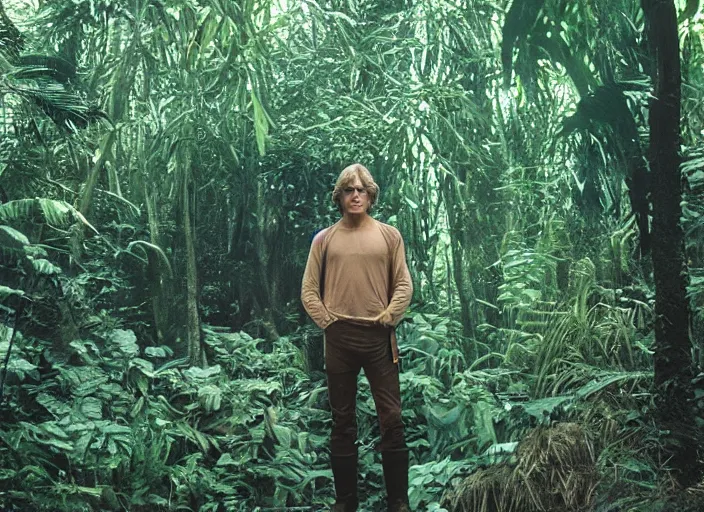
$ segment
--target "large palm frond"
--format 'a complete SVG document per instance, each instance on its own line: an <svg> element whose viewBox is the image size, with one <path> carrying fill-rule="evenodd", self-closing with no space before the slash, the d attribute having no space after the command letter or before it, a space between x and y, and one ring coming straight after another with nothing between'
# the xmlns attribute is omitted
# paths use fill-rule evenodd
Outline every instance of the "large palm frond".
<svg viewBox="0 0 704 512"><path fill-rule="evenodd" d="M43 198L36 198L34 199L23 199L11 201L4 204L0 205L0 222L8 224L30 221L37 223L45 223L51 226L61 228L66 228L79 221L97 233L97 231L85 218L81 213L68 203L61 201Z"/></svg>
<svg viewBox="0 0 704 512"><path fill-rule="evenodd" d="M107 119L107 115L96 106L87 104L85 100L64 84L76 75L70 64L60 58L47 56L32 56L31 61L44 63L15 66L6 73L4 80L0 82L0 94L12 94L37 107L49 117L57 125L63 128L73 129L86 127L90 122L100 118Z"/></svg>
<svg viewBox="0 0 704 512"><path fill-rule="evenodd" d="M565 119L561 134L568 135L576 131L588 133L592 139L605 141L603 146L610 156L624 163L625 175L602 175L603 181L608 182L624 179L628 187L632 210L637 217L640 232L641 252L646 253L649 249L649 226L648 222L649 206L648 198L649 188L647 168L636 119L630 106L628 94L645 95L649 84L647 80L607 84L598 88L591 94L581 99L574 114ZM597 189L597 184L585 184L586 188ZM592 179L599 179L598 173L592 173ZM606 173L606 166L602 172Z"/></svg>

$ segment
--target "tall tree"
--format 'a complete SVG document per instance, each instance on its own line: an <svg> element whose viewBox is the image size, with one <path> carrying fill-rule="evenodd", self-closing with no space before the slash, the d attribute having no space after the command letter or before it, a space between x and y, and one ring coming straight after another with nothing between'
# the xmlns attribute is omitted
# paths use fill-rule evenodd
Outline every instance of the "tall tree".
<svg viewBox="0 0 704 512"><path fill-rule="evenodd" d="M691 384L692 375L691 344L689 336L689 311L686 292L683 233L680 223L682 191L679 148L680 138L681 76L677 16L673 0L641 0L646 19L646 32L654 62L653 73L655 93L650 110L650 165L652 174L653 230L653 244L652 255L656 292L655 312L656 316L655 327L656 346L654 361L657 408L657 418L662 431L672 433L667 445L676 479L683 486L694 484L701 478L701 466L697 465L698 455L692 406L693 392Z"/></svg>

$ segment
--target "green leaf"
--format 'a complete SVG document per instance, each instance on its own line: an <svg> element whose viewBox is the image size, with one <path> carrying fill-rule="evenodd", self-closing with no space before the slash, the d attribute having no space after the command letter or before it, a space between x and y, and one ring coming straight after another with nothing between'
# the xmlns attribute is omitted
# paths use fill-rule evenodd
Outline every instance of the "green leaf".
<svg viewBox="0 0 704 512"><path fill-rule="evenodd" d="M404 197L404 199L409 206L414 210L417 210L419 205L407 197Z"/></svg>
<svg viewBox="0 0 704 512"><path fill-rule="evenodd" d="M273 426L273 430L277 440L282 447L287 448L291 446L292 433L291 429L285 426L277 424Z"/></svg>
<svg viewBox="0 0 704 512"><path fill-rule="evenodd" d="M147 347L144 351L147 356L158 358L164 358L169 356L173 354L173 350L170 349L170 347Z"/></svg>
<svg viewBox="0 0 704 512"><path fill-rule="evenodd" d="M37 366L34 365L24 359L20 358L14 358L9 361L7 368L8 372L17 375L20 380L24 380L25 375L29 374L33 379L39 379L39 374L37 370Z"/></svg>
<svg viewBox="0 0 704 512"><path fill-rule="evenodd" d="M573 401L575 399L571 394L566 396L560 396L544 398L518 404L516 405L523 408L526 413L540 421L544 421L551 416L556 408L561 407Z"/></svg>
<svg viewBox="0 0 704 512"><path fill-rule="evenodd" d="M532 289L525 289L521 290L522 295L527 296L530 301L535 301L540 300L542 294L540 290Z"/></svg>
<svg viewBox="0 0 704 512"><path fill-rule="evenodd" d="M474 431L477 437L477 442L479 449L480 449L489 444L494 444L498 442L497 436L494 427L493 419L494 409L493 405L484 401L479 401L474 406Z"/></svg>
<svg viewBox="0 0 704 512"><path fill-rule="evenodd" d="M50 394L43 392L37 395L36 401L45 408L58 419L65 417L71 412L71 406L60 401Z"/></svg>
<svg viewBox="0 0 704 512"><path fill-rule="evenodd" d="M688 177L690 184L691 188L697 188L704 185L704 171L698 170Z"/></svg>
<svg viewBox="0 0 704 512"><path fill-rule="evenodd" d="M148 250L151 251L158 256L165 268L167 269L169 277L173 277L173 273L171 265L168 258L163 250L158 246L154 244L141 240L137 240L129 243L125 251L131 253L133 247L139 247L144 251Z"/></svg>
<svg viewBox="0 0 704 512"><path fill-rule="evenodd" d="M207 385L199 388L198 391L198 398L205 408L207 412L213 412L219 410L221 406L222 392L219 387L212 385Z"/></svg>
<svg viewBox="0 0 704 512"><path fill-rule="evenodd" d="M10 223L13 222L21 222L35 219L39 217L49 225L60 228L67 228L74 223L79 221L96 233L98 233L96 229L89 223L81 213L68 203L56 200L40 198L34 199L22 199L11 201L0 205L0 222Z"/></svg>
<svg viewBox="0 0 704 512"><path fill-rule="evenodd" d="M4 301L10 297L21 297L26 294L21 290L14 289L0 284L0 301Z"/></svg>
<svg viewBox="0 0 704 512"><path fill-rule="evenodd" d="M86 396L94 393L99 389L100 385L105 383L110 380L109 376L101 369L94 367L68 367L60 369L62 384L69 386L75 396Z"/></svg>
<svg viewBox="0 0 704 512"><path fill-rule="evenodd" d="M38 425L39 429L47 433L59 438L64 439L69 439L70 436L63 431L54 421L49 421Z"/></svg>
<svg viewBox="0 0 704 512"><path fill-rule="evenodd" d="M444 429L449 428L456 423L465 410L467 408L463 405L459 404L448 410L441 406L431 407L427 407L428 417L431 423L438 428L442 428Z"/></svg>
<svg viewBox="0 0 704 512"><path fill-rule="evenodd" d="M144 375L150 378L155 378L154 370L154 366L152 362L141 358L135 358L130 361L130 368L136 368L140 370Z"/></svg>
<svg viewBox="0 0 704 512"><path fill-rule="evenodd" d="M139 350L135 333L131 330L115 329L108 336L109 341L117 345L119 350L126 356L133 357L139 354Z"/></svg>
<svg viewBox="0 0 704 512"><path fill-rule="evenodd" d="M95 420L99 420L102 419L102 401L97 398L93 397L86 397L81 400L80 406L80 410L83 415L87 418Z"/></svg>
<svg viewBox="0 0 704 512"><path fill-rule="evenodd" d="M30 244L29 239L21 232L9 226L2 225L0 228L0 246L4 249L12 248L17 249L23 248L25 246ZM4 205L0 205L1 209Z"/></svg>
<svg viewBox="0 0 704 512"><path fill-rule="evenodd" d="M34 465L29 465L24 467L18 471L18 477L23 477L24 475L31 474L47 480L45 481L49 482L53 481L51 475L42 467Z"/></svg>
<svg viewBox="0 0 704 512"><path fill-rule="evenodd" d="M653 374L652 372L643 372L637 371L635 372L619 372L601 379L595 379L580 388L575 394L579 399L584 399L612 384L621 381L647 379L652 378Z"/></svg>
<svg viewBox="0 0 704 512"><path fill-rule="evenodd" d="M17 473L15 470L7 469L0 469L0 481L5 480L10 480L14 478Z"/></svg>
<svg viewBox="0 0 704 512"><path fill-rule="evenodd" d="M74 444L74 456L78 458L79 460L84 458L87 451L90 445L94 438L94 434L92 430L81 435Z"/></svg>
<svg viewBox="0 0 704 512"><path fill-rule="evenodd" d="M216 463L216 466L240 466L241 464L234 460L230 454L226 453L222 455L221 456Z"/></svg>
<svg viewBox="0 0 704 512"><path fill-rule="evenodd" d="M32 260L32 264L36 272L45 276L58 275L62 273L61 268L53 264L45 259L40 259L36 260Z"/></svg>
<svg viewBox="0 0 704 512"><path fill-rule="evenodd" d="M130 416L133 418L137 417L142 411L143 410L146 403L146 399L145 396L141 396L130 410Z"/></svg>
<svg viewBox="0 0 704 512"><path fill-rule="evenodd" d="M121 434L131 436L132 432L131 428L127 426L120 425L113 423L108 423L99 427L102 432L106 434L111 434L116 435Z"/></svg>
<svg viewBox="0 0 704 512"><path fill-rule="evenodd" d="M267 116L254 90L251 91L251 96L254 113L254 125L257 144L260 156L264 156L266 151L266 140L268 136L269 125Z"/></svg>
<svg viewBox="0 0 704 512"><path fill-rule="evenodd" d="M483 453L483 457L491 461L491 463L496 463L505 460L505 458L514 454L519 443L517 442L507 442L505 443L493 444Z"/></svg>
<svg viewBox="0 0 704 512"><path fill-rule="evenodd" d="M212 377L220 375L221 371L220 365L215 365L205 369L197 367L191 367L183 371L184 376L189 379L198 381L199 380L206 380Z"/></svg>

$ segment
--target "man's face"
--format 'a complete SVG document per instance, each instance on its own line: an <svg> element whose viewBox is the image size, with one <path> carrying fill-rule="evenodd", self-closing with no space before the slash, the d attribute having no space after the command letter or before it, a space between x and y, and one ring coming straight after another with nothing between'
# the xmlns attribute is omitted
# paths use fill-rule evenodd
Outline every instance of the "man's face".
<svg viewBox="0 0 704 512"><path fill-rule="evenodd" d="M367 212L370 203L369 196L363 184L358 176L355 176L354 180L349 183L343 190L342 199L343 214L356 215L363 214Z"/></svg>

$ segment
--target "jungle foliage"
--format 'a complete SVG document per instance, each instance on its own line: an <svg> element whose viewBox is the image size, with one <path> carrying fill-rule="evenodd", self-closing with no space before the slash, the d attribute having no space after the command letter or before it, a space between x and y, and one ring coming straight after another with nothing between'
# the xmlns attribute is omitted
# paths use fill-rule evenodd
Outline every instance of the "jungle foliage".
<svg viewBox="0 0 704 512"><path fill-rule="evenodd" d="M0 1L0 509L50 511L190 511L317 510L334 500L327 448L330 421L322 362L322 335L309 323L297 297L312 235L338 218L329 196L337 172L354 161L368 165L382 189L375 216L402 231L415 290L411 309L399 329L403 366L401 384L408 443L411 448L410 499L414 511L552 511L701 510L700 432L704 423L704 145L704 18L698 1L668 0L343 0L35 0ZM685 264L683 296L690 327L679 340L679 364L666 364L674 349L655 334L665 292L650 259L671 240L653 225L655 191L676 199L681 239L669 247ZM674 49L652 36L667 21L681 51L681 112L667 187L653 179L662 144L650 124L665 75L655 48ZM383 480L374 447L379 434L368 384L360 377L361 486L366 511L383 509ZM662 423L669 389L681 390L681 414ZM683 471L683 450L696 462Z"/></svg>

